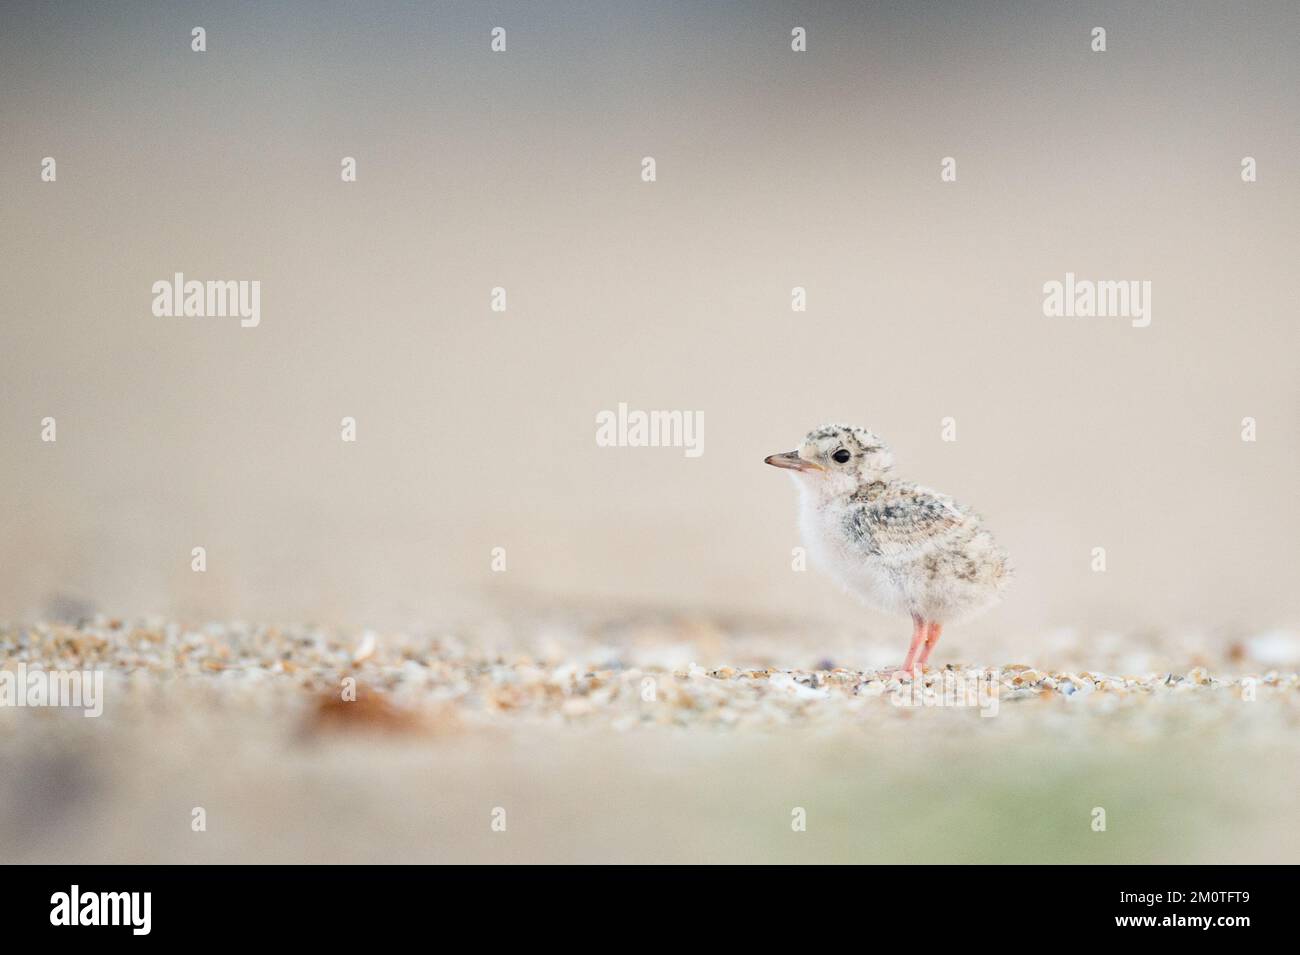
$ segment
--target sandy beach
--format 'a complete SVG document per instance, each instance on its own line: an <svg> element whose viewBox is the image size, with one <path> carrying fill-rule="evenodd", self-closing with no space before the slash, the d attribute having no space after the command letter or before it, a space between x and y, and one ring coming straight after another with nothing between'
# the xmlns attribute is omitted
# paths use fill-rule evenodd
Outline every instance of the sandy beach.
<svg viewBox="0 0 1300 955"><path fill-rule="evenodd" d="M0 857L9 862L720 861L1278 862L1296 856L1300 817L1292 797L1300 777L1300 678L1288 657L1300 644L1293 633L1269 633L1173 654L1195 640L1135 642L1057 634L1037 658L986 664L951 661L929 670L916 688L891 676L889 644L847 634L828 642L844 659L802 660L799 640L778 624L687 616L555 611L547 617L504 617L416 634L98 618L78 624L13 627L0 632L5 670L103 671L103 715L88 719L75 707L0 706Z"/></svg>

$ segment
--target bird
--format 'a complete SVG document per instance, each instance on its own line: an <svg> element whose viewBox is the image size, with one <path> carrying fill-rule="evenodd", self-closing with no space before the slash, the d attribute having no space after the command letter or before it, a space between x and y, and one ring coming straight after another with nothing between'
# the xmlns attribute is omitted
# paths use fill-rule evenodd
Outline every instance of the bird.
<svg viewBox="0 0 1300 955"><path fill-rule="evenodd" d="M914 627L906 660L894 676L903 681L923 672L946 624L969 619L997 604L1012 575L1011 563L976 513L943 493L893 477L894 456L888 445L871 430L832 423L808 433L797 449L765 457L765 463L789 471L798 488L800 533L811 561L866 605L888 613L910 616Z"/></svg>

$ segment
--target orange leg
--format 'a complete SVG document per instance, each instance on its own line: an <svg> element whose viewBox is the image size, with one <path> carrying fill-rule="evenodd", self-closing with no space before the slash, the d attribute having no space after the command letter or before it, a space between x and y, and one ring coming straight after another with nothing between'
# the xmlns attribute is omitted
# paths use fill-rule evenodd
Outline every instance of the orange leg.
<svg viewBox="0 0 1300 955"><path fill-rule="evenodd" d="M913 614L914 629L911 644L905 661L902 667L903 673L910 673L914 671L918 652L926 639L927 631L927 624L920 616Z"/></svg>
<svg viewBox="0 0 1300 955"><path fill-rule="evenodd" d="M920 657L919 665L923 670L938 641L942 630L942 624L931 620L928 624L928 628L925 645Z"/></svg>

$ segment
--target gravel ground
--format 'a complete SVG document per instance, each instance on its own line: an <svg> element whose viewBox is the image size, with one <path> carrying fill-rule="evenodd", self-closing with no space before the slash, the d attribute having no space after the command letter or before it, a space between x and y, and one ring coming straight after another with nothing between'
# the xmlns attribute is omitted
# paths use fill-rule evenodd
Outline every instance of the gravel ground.
<svg viewBox="0 0 1300 955"><path fill-rule="evenodd" d="M0 660L16 676L33 668L104 671L103 716L86 720L78 709L0 706L0 759L11 771L0 782L0 860L6 861L1137 861L1296 861L1300 637L1291 633L1128 638L1060 632L1039 638L1041 657L986 666L949 661L915 682L895 679L891 645L848 634L801 635L777 623L675 616L568 612L455 625L423 633L338 633L315 628L108 620L0 629ZM832 659L802 661L813 642ZM207 828L193 828L194 808L202 807Z"/></svg>

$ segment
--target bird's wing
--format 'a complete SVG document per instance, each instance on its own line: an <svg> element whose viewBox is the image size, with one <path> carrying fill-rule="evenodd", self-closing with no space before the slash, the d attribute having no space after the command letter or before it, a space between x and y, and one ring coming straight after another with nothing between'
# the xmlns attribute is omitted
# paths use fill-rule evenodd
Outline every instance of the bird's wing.
<svg viewBox="0 0 1300 955"><path fill-rule="evenodd" d="M921 488L915 488L871 502L862 502L851 507L845 519L845 529L852 541L868 555L889 558L896 558L919 555L942 543L968 522L968 516L948 496Z"/></svg>

